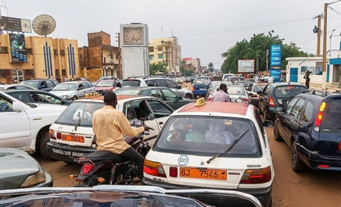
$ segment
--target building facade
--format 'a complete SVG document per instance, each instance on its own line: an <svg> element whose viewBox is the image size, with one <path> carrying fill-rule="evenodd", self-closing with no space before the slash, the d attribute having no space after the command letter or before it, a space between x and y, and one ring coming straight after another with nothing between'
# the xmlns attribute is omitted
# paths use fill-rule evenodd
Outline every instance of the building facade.
<svg viewBox="0 0 341 207"><path fill-rule="evenodd" d="M100 32L92 33L88 33L88 46L86 46L79 48L79 61L81 70L84 75L87 79L91 81L97 81L100 77L105 76L112 76L120 78L119 52L119 48L111 45L111 39L110 35L102 31Z"/></svg>
<svg viewBox="0 0 341 207"><path fill-rule="evenodd" d="M204 70L203 69L201 65L201 62L199 58L194 58L188 57L183 59L185 63L185 70L192 70L195 72L193 73L199 74L203 73Z"/></svg>
<svg viewBox="0 0 341 207"><path fill-rule="evenodd" d="M30 36L26 37L22 34L2 34L0 37L0 82L6 84L19 82L23 80L43 78L55 79L62 83L66 76L69 80L81 76L78 59L78 40L61 39L48 37L34 36Z"/></svg>
<svg viewBox="0 0 341 207"><path fill-rule="evenodd" d="M179 45L178 38L174 37L167 38L163 38L153 39L149 45L148 47L149 51L149 56L150 64L166 63L167 67L167 71L169 75L180 75L181 57L181 46Z"/></svg>

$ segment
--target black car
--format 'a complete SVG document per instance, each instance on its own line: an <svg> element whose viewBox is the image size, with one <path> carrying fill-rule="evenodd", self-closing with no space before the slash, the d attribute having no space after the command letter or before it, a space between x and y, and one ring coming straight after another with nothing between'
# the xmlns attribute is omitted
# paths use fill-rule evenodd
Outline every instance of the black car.
<svg viewBox="0 0 341 207"><path fill-rule="evenodd" d="M5 90L4 92L13 97L25 103L47 104L69 105L71 104L71 101L62 98L51 93L39 90Z"/></svg>
<svg viewBox="0 0 341 207"><path fill-rule="evenodd" d="M189 103L194 102L194 100L180 97L174 92L170 89L166 87L132 87L126 86L128 87L118 88L113 91L118 95L135 95L152 96L156 97L164 101L175 110Z"/></svg>
<svg viewBox="0 0 341 207"><path fill-rule="evenodd" d="M255 83L251 83L249 87L248 92L251 98L251 104L252 104L258 108L259 102L259 96L258 92L259 92L263 91L264 87L268 84L264 83L258 83L260 84Z"/></svg>
<svg viewBox="0 0 341 207"><path fill-rule="evenodd" d="M291 161L292 169L297 172L304 170L305 166L306 165L313 169L341 171L341 109L341 94L335 94L327 95L326 93L318 94L314 92L312 93L302 93L294 97L283 110L277 113L276 119L274 125L274 137L276 141L284 140L287 145L291 148Z"/></svg>
<svg viewBox="0 0 341 207"><path fill-rule="evenodd" d="M25 80L20 82L19 85L27 85L35 88L39 90L47 91L47 92L52 90L58 83L58 82L53 79L36 79L34 80Z"/></svg>
<svg viewBox="0 0 341 207"><path fill-rule="evenodd" d="M290 101L293 97L302 92L307 90L307 89L304 85L297 83L286 83L280 82L282 83L270 83L266 85L262 92L258 92L259 96L259 110L262 115L264 120L268 119L271 120L275 120L275 116L277 112L282 111L282 110L288 101Z"/></svg>

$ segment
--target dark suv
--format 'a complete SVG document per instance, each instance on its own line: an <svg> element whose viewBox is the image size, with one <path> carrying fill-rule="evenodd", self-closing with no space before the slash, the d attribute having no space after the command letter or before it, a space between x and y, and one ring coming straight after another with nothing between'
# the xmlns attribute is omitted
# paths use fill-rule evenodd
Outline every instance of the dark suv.
<svg viewBox="0 0 341 207"><path fill-rule="evenodd" d="M341 171L341 106L341 94L332 94L322 93L318 94L314 91L311 93L302 93L294 97L283 110L277 113L276 119L274 125L274 137L276 141L284 140L287 145L291 148L291 161L292 169L296 172L303 171L306 165L314 169Z"/></svg>
<svg viewBox="0 0 341 207"><path fill-rule="evenodd" d="M274 120L277 112L282 111L282 110L288 101L290 101L293 97L302 92L307 90L305 86L301 84L297 83L285 83L281 82L283 83L271 83L267 84L261 92L256 92L260 95L259 98L259 110L260 112L263 116L264 120L268 119L270 120Z"/></svg>

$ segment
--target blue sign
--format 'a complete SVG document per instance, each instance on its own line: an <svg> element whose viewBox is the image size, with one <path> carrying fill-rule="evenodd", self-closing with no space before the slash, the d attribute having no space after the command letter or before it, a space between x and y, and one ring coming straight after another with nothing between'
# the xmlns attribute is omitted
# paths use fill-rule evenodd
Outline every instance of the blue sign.
<svg viewBox="0 0 341 207"><path fill-rule="evenodd" d="M281 69L281 62L282 46L280 45L271 45L270 56L270 67L271 69L275 68L277 69Z"/></svg>
<svg viewBox="0 0 341 207"><path fill-rule="evenodd" d="M273 77L273 82L280 82L281 76L281 70L275 69L271 69L270 72L271 77Z"/></svg>

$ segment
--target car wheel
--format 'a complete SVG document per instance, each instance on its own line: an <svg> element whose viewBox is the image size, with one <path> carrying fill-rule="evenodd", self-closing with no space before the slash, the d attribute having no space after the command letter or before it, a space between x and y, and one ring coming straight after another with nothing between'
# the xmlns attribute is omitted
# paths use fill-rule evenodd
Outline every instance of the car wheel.
<svg viewBox="0 0 341 207"><path fill-rule="evenodd" d="M274 134L274 139L277 141L282 141L283 140L278 131L277 124L278 126L278 120L275 120L273 132Z"/></svg>
<svg viewBox="0 0 341 207"><path fill-rule="evenodd" d="M39 144L39 150L42 156L47 159L52 160L53 160L51 156L48 153L47 147L47 143L50 141L49 134L48 130L46 130L42 132L40 137Z"/></svg>
<svg viewBox="0 0 341 207"><path fill-rule="evenodd" d="M300 159L299 158L297 148L296 142L294 141L291 146L291 164L293 171L298 172L300 172L304 170L304 165Z"/></svg>
<svg viewBox="0 0 341 207"><path fill-rule="evenodd" d="M185 98L192 99L193 99L192 95L191 94L187 94L186 93Z"/></svg>
<svg viewBox="0 0 341 207"><path fill-rule="evenodd" d="M75 95L72 99L72 101L74 101L78 99L77 95L76 97Z"/></svg>

